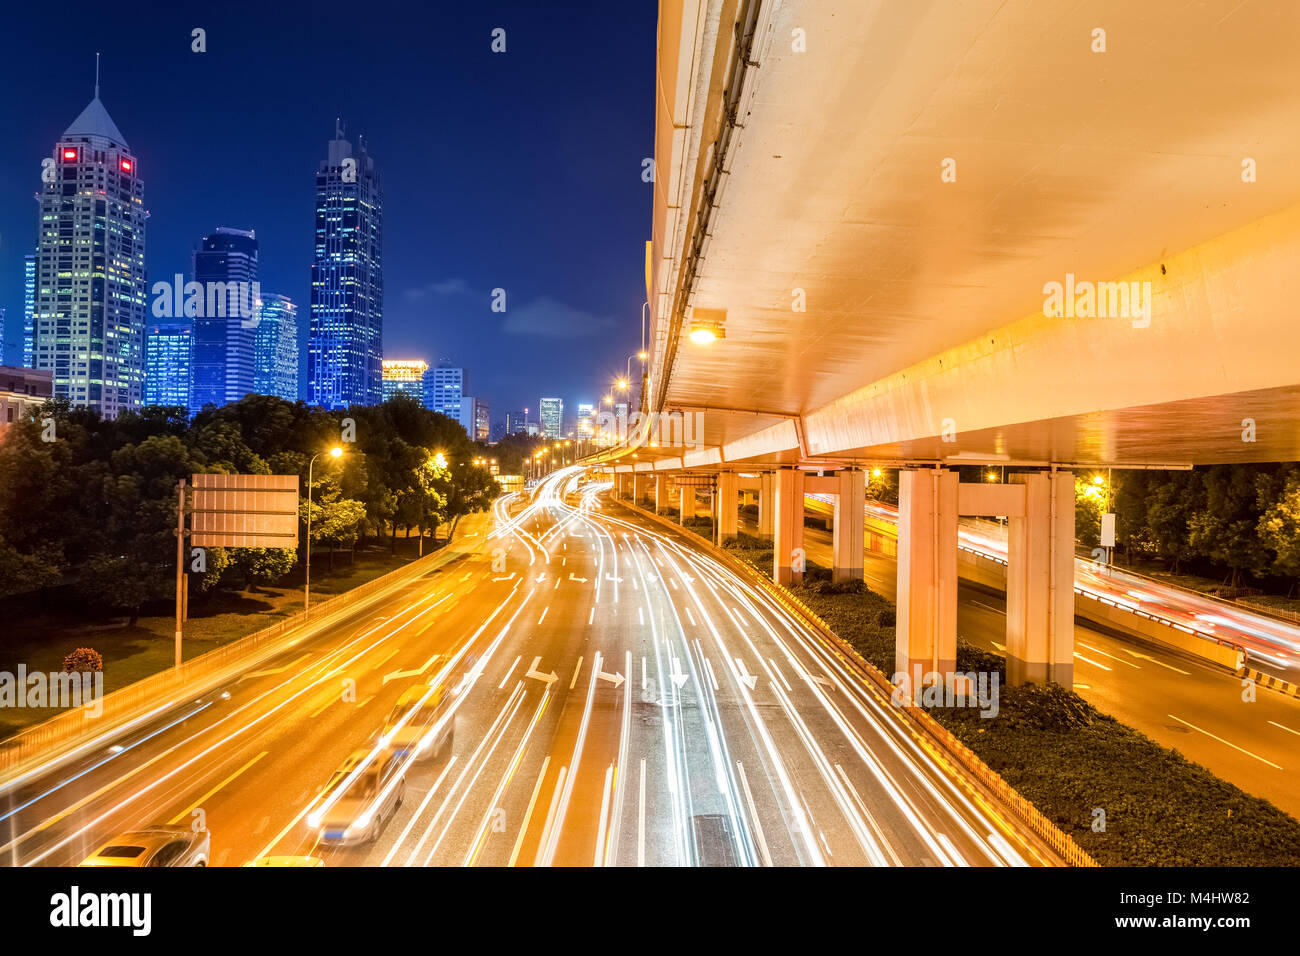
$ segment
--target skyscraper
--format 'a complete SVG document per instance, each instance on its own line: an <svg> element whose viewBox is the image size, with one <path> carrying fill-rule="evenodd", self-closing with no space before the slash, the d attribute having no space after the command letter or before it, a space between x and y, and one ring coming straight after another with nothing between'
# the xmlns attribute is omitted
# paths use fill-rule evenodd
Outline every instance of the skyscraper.
<svg viewBox="0 0 1300 956"><path fill-rule="evenodd" d="M489 440L489 429L490 407L487 402L470 396L462 396L460 404L458 420L471 440L485 442Z"/></svg>
<svg viewBox="0 0 1300 956"><path fill-rule="evenodd" d="M52 371L54 396L67 398L75 406L88 406L108 418L141 405L144 385L145 277L145 214L138 162L100 100L97 82L93 100L61 135L50 158L43 160L33 317L33 368Z"/></svg>
<svg viewBox="0 0 1300 956"><path fill-rule="evenodd" d="M459 419L462 399L464 395L465 379L463 368L452 367L444 363L430 370L426 378L426 388L425 403L426 407L452 418Z"/></svg>
<svg viewBox="0 0 1300 956"><path fill-rule="evenodd" d="M551 397L543 397L540 401L539 411L542 433L547 439L558 439L562 437L563 408L563 399Z"/></svg>
<svg viewBox="0 0 1300 956"><path fill-rule="evenodd" d="M276 396L291 402L298 400L298 372L299 358L297 305L287 297L272 293L263 293L254 339L254 391L260 394Z"/></svg>
<svg viewBox="0 0 1300 956"><path fill-rule="evenodd" d="M23 336L22 365L27 368L33 368L34 346L34 328L36 273L36 253L30 253L24 256L24 313Z"/></svg>
<svg viewBox="0 0 1300 956"><path fill-rule="evenodd" d="M233 402L254 391L256 327L259 323L259 306L254 284L258 282L258 243L252 231L218 227L212 234L203 238L193 260L193 281L198 284L198 308L193 320L194 354L192 372L191 410L196 413L206 404L221 406Z"/></svg>
<svg viewBox="0 0 1300 956"><path fill-rule="evenodd" d="M192 319L169 319L147 327L145 340L146 370L143 404L158 406L179 406L189 409L191 405L191 382L193 351L193 330Z"/></svg>
<svg viewBox="0 0 1300 956"><path fill-rule="evenodd" d="M336 137L328 144L328 156L319 166L316 181L315 255L312 270L308 382L308 403L328 408L345 408L352 404L378 404L382 399L382 332L383 292L381 247L382 225L382 198L380 180L373 161L362 145L355 149L336 126Z"/></svg>
<svg viewBox="0 0 1300 956"><path fill-rule="evenodd" d="M429 368L428 363L419 359L402 360L398 359L384 359L382 363L383 377L383 400L387 401L399 392L407 394L421 405L425 405L426 378Z"/></svg>

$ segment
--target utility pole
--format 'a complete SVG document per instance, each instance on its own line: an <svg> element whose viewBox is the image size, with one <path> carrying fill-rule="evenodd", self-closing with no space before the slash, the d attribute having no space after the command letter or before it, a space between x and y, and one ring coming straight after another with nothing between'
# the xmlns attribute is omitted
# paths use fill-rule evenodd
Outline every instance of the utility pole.
<svg viewBox="0 0 1300 956"><path fill-rule="evenodd" d="M179 669L182 662L183 602L184 574L184 534L185 496L186 480L182 477L178 483L178 517L176 533L177 549L175 628L175 666Z"/></svg>

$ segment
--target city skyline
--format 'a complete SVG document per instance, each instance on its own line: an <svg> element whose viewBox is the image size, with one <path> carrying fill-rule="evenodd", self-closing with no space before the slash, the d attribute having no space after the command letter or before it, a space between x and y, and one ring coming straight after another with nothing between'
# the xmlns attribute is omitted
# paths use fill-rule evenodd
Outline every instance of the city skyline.
<svg viewBox="0 0 1300 956"><path fill-rule="evenodd" d="M385 354L447 356L476 372L478 390L500 408L532 406L538 393L593 395L638 344L646 205L653 185L641 178L650 145L645 125L620 104L651 99L653 48L640 43L631 58L605 38L653 29L654 9L597 11L571 24L557 24L526 4L504 10L513 42L503 56L490 52L492 21L478 15L413 12L414 28L399 43L418 46L421 22L455 40L432 67L450 82L470 69L490 71L465 104L444 104L436 123L403 106L398 91L409 87L411 66L366 52L338 89L312 82L307 63L332 41L308 24L305 44L264 44L234 28L233 14L213 12L206 53L191 53L189 31L171 22L133 24L131 31L110 21L92 36L57 43L61 69L24 98L2 170L16 188L0 196L0 308L7 308L5 363L22 364L23 256L36 248L30 196L43 154L92 92L96 51L102 52L101 99L140 152L140 174L148 184L149 241L145 263L150 281L187 271L194 238L220 223L255 230L261 243L262 284L300 303L304 327L310 299L310 178L337 116L381 158L389 207L385 225ZM599 98L579 106L564 86L578 81L549 69L546 51L558 42L579 44L613 80ZM14 82L57 49L38 29L24 47L10 42L36 12L19 10L0 46ZM241 120L241 135L213 137L212 124L233 99L267 104ZM269 11L265 37L288 36L304 27L287 12ZM581 214L606 237L596 249L587 248L575 214ZM179 69L200 85L182 98L176 84L162 81ZM566 360L576 340L590 347L590 363L578 368ZM506 220L525 242L503 249L495 237ZM538 184L584 182L582 194L563 196ZM491 311L495 289L504 289L506 312ZM600 131L583 125L594 109Z"/></svg>

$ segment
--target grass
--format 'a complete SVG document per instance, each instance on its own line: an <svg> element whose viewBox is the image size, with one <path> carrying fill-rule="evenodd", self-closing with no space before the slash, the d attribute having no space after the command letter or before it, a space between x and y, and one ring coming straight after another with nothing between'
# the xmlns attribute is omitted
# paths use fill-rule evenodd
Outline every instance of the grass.
<svg viewBox="0 0 1300 956"><path fill-rule="evenodd" d="M976 708L931 708L930 713L1103 866L1294 866L1300 864L1300 822L1261 798L1255 797L1100 711L1069 689L1051 683L1005 688L1005 659L958 640L957 670L997 672L1001 686L997 716L983 719ZM868 589L830 585L826 570L810 565L803 584L788 589L872 664L890 676L895 668L895 606ZM771 546L746 534L728 547L733 555L769 575L772 561ZM1105 811L1105 831L1094 832L1095 810Z"/></svg>
<svg viewBox="0 0 1300 956"><path fill-rule="evenodd" d="M64 656L79 647L92 647L104 657L104 692L109 693L174 665L175 612L167 605L150 606L133 626L124 615L92 614L68 601L68 608L49 607L35 613L15 613L9 608L0 608L0 616L6 618L5 636L0 644L0 671L15 673L21 661L28 673L61 671ZM183 653L187 660L269 626L302 611L302 574L297 568L276 586L241 592L220 592L191 599L190 616L184 626ZM398 538L396 555L388 544L358 550L353 565L345 554L336 556L336 571L329 572L327 556L313 553L312 584L313 603L351 589L402 566L417 557L418 540ZM0 740L61 712L58 708L0 707Z"/></svg>

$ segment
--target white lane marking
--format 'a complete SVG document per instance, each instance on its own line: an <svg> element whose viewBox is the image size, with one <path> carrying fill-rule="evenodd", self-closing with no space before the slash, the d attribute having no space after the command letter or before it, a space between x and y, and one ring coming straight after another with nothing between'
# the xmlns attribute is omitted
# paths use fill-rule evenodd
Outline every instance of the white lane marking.
<svg viewBox="0 0 1300 956"><path fill-rule="evenodd" d="M643 608L638 605L638 615L639 623L643 626L645 622Z"/></svg>
<svg viewBox="0 0 1300 956"><path fill-rule="evenodd" d="M757 811L742 763L737 760L737 767L741 783L748 805L757 843L764 866L772 867L773 863L765 839Z"/></svg>
<svg viewBox="0 0 1300 956"><path fill-rule="evenodd" d="M697 626L697 622L696 622L692 613L689 605L687 605L686 610L687 615L688 619L693 627Z"/></svg>
<svg viewBox="0 0 1300 956"><path fill-rule="evenodd" d="M511 867L515 866L538 796L542 786L551 757L548 754L544 760L524 816L523 822L507 865Z"/></svg>
<svg viewBox="0 0 1300 956"><path fill-rule="evenodd" d="M1252 757L1279 770L1284 768L1272 762L1211 733L1172 714L1168 714L1167 716L1224 744L1242 753Z"/></svg>
<svg viewBox="0 0 1300 956"><path fill-rule="evenodd" d="M1266 721L1272 725L1290 733L1300 736L1300 731L1298 731L1271 720Z"/></svg>
<svg viewBox="0 0 1300 956"><path fill-rule="evenodd" d="M1078 644L1086 649L1136 669L1141 669L1139 665L1124 660L1114 655L1080 641Z"/></svg>
<svg viewBox="0 0 1300 956"><path fill-rule="evenodd" d="M605 846L613 770L613 766L611 763L607 768L605 776L602 800L593 866L600 867L604 865Z"/></svg>
<svg viewBox="0 0 1300 956"><path fill-rule="evenodd" d="M515 668L519 664L521 657L517 656L511 665L502 681L498 687L499 690L503 689L506 684L509 680Z"/></svg>
<svg viewBox="0 0 1300 956"><path fill-rule="evenodd" d="M641 688L644 692L645 688L646 690L647 678L646 657L642 656L641 661L642 666L641 669L642 673L641 678Z"/></svg>
<svg viewBox="0 0 1300 956"><path fill-rule="evenodd" d="M1114 670L1112 668L1092 660L1080 654L1076 651L1073 655L1075 657L1086 662L1109 672Z"/></svg>
<svg viewBox="0 0 1300 956"><path fill-rule="evenodd" d="M590 611L588 624L591 625L594 619L595 608L594 604Z"/></svg>
<svg viewBox="0 0 1300 956"><path fill-rule="evenodd" d="M538 621L539 626L543 623L549 611L549 604L544 610L541 616Z"/></svg>
<svg viewBox="0 0 1300 956"><path fill-rule="evenodd" d="M646 785L646 759L642 758L640 762L640 774L638 820L638 834L637 867L645 867L645 807Z"/></svg>
<svg viewBox="0 0 1300 956"><path fill-rule="evenodd" d="M1145 654L1125 647L1120 648L1131 655L1186 676L1190 676L1190 672L1186 671Z"/></svg>
<svg viewBox="0 0 1300 956"><path fill-rule="evenodd" d="M719 691L720 687L710 661L706 656L704 660L705 667L709 675L712 684L715 691Z"/></svg>
<svg viewBox="0 0 1300 956"><path fill-rule="evenodd" d="M787 691L793 691L793 689L776 663L769 656L768 661L776 672L782 684L786 687Z"/></svg>
<svg viewBox="0 0 1300 956"><path fill-rule="evenodd" d="M580 673L584 658L581 654L577 662L569 688L571 691L575 686Z"/></svg>
<svg viewBox="0 0 1300 956"><path fill-rule="evenodd" d="M243 674L236 683L241 683L245 680L277 675L301 663L312 655L310 652L304 654L292 661L278 667Z"/></svg>

